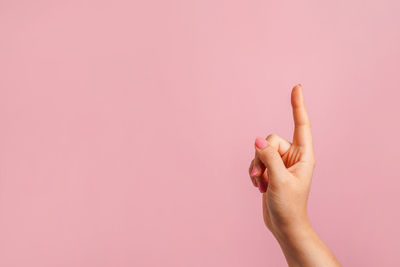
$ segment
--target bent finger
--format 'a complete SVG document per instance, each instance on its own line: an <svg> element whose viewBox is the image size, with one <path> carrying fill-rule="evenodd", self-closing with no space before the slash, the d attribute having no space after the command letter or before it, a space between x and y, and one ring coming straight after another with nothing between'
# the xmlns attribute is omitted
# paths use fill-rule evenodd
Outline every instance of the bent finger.
<svg viewBox="0 0 400 267"><path fill-rule="evenodd" d="M278 135L274 134L269 134L266 139L268 143L272 146L278 151L281 156L285 154L289 149L291 147L291 143L286 140Z"/></svg>
<svg viewBox="0 0 400 267"><path fill-rule="evenodd" d="M276 149L276 148L269 144L265 139L258 137L255 142L255 144L256 152L257 156L266 167L271 174L277 174L281 173L286 170L286 166L285 166L279 153Z"/></svg>
<svg viewBox="0 0 400 267"><path fill-rule="evenodd" d="M254 171L253 170L255 165L254 164L254 160L255 162L254 158L251 162L250 167L249 165L249 170L248 170L250 178L252 182L255 187L259 187L258 186L256 179L253 175L254 175Z"/></svg>

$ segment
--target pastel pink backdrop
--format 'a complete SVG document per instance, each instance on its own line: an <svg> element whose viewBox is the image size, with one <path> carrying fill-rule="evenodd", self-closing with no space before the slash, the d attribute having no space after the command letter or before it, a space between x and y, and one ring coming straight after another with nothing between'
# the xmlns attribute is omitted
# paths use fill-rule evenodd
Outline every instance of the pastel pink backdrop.
<svg viewBox="0 0 400 267"><path fill-rule="evenodd" d="M317 161L309 204L310 217L315 228L345 266L400 266L399 164L400 32L399 1L260 1L205 0L199 1L11 1L1 0L0 8L0 267L89 266L286 266L285 260L277 244L262 222L260 193L251 184L247 171L253 155L254 137L276 133L290 140L293 130L289 97L291 86L302 82L312 124Z"/></svg>

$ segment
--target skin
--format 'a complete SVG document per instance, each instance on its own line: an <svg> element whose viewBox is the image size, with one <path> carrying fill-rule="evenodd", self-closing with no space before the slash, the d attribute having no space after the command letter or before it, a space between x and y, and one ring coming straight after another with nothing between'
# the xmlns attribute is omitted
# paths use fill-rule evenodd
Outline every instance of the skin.
<svg viewBox="0 0 400 267"><path fill-rule="evenodd" d="M255 156L250 165L249 172L253 185L257 187L262 194L263 217L265 224L277 240L281 248L289 266L319 266L328 267L341 265L330 250L313 229L310 224L307 212L307 204L313 172L316 162L313 146L310 121L305 108L301 84L292 88L291 99L295 129L292 144L274 133L265 138L257 138L255 142Z"/></svg>

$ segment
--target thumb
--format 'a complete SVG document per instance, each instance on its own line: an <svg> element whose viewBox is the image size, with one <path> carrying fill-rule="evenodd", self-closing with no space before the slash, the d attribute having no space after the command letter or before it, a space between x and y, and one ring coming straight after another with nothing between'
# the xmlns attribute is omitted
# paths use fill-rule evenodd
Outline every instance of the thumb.
<svg viewBox="0 0 400 267"><path fill-rule="evenodd" d="M273 146L265 139L263 138L260 137L256 138L255 143L256 154L261 161L266 167L271 174L272 176L281 175L285 172L287 171L286 167L283 162L281 157L277 149Z"/></svg>

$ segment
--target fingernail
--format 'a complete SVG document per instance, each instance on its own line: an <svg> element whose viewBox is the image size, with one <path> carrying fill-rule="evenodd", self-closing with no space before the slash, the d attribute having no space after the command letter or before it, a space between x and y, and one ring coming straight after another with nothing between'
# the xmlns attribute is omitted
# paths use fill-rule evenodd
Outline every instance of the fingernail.
<svg viewBox="0 0 400 267"><path fill-rule="evenodd" d="M257 165L253 165L253 166L250 176L253 177L258 173L258 166Z"/></svg>
<svg viewBox="0 0 400 267"><path fill-rule="evenodd" d="M268 142L263 138L259 137L257 137L255 141L255 144L257 148L262 149L266 148L268 146Z"/></svg>

